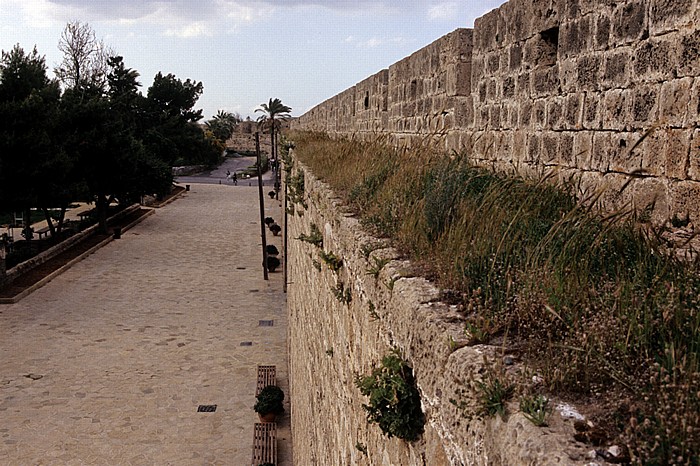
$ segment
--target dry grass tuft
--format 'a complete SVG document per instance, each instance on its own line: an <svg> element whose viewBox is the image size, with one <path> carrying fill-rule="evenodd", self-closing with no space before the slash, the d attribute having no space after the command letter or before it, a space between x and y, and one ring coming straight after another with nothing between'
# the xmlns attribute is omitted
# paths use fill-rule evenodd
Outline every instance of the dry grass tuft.
<svg viewBox="0 0 700 466"><path fill-rule="evenodd" d="M487 339L495 333L507 333L509 341L525 349L550 390L605 399L610 390L637 401L621 409L610 406L612 426L627 444L635 462L646 464L697 464L700 447L700 279L697 263L682 263L660 243L663 233L642 225L630 210L602 216L592 210L602 192L577 203L573 186L554 187L546 178L534 183L514 176L499 175L470 165L468 154L443 155L429 148L394 150L380 138L372 141L334 140L319 134L294 133L297 156L336 191L359 214L365 227L377 235L390 238L398 249L425 267L443 288L459 291L469 323L468 333Z"/></svg>

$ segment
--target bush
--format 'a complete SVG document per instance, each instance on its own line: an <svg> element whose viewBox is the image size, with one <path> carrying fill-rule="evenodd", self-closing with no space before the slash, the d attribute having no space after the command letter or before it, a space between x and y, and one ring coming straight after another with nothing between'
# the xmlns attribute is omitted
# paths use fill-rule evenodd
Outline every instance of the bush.
<svg viewBox="0 0 700 466"><path fill-rule="evenodd" d="M279 266L281 262L280 261L277 257L270 255L267 258L267 269L272 272Z"/></svg>
<svg viewBox="0 0 700 466"><path fill-rule="evenodd" d="M369 397L369 403L362 406L367 412L367 418L370 423L377 423L383 432L390 438L394 436L409 441L415 441L423 433L425 420L421 407L420 395L417 389L411 368L396 354L389 354L383 358L381 367L375 368L369 376L357 377L356 383L362 394Z"/></svg>
<svg viewBox="0 0 700 466"><path fill-rule="evenodd" d="M274 385L265 386L256 397L257 400L254 406L254 410L259 414L264 415L269 413L280 414L284 411L283 403L284 395L282 389Z"/></svg>

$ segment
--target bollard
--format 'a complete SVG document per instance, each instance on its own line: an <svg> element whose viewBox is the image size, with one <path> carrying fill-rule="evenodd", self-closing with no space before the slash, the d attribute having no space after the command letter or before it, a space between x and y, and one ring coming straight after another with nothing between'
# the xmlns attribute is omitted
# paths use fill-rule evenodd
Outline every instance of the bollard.
<svg viewBox="0 0 700 466"><path fill-rule="evenodd" d="M190 191L190 186L191 185L187 184L185 186L186 191Z"/></svg>
<svg viewBox="0 0 700 466"><path fill-rule="evenodd" d="M113 230L113 238L116 239L120 239L121 237L121 228L119 227L115 227Z"/></svg>

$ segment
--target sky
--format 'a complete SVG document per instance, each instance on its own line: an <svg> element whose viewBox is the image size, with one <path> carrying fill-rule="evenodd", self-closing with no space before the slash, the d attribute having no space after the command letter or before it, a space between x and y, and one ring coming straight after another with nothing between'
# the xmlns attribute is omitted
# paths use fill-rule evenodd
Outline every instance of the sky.
<svg viewBox="0 0 700 466"><path fill-rule="evenodd" d="M188 78L203 83L204 91L195 108L202 108L205 121L221 110L256 119L255 109L272 98L278 98L292 109L292 116L299 116L318 104L409 55L457 28L472 27L475 19L502 4L503 0L130 0L0 0L0 49L8 51L17 43L28 52L34 47L45 57L50 77L62 58L58 45L62 31L68 22L77 20L90 25L99 39L124 59L125 66L139 72L144 95L158 72L171 73L183 81Z"/></svg>

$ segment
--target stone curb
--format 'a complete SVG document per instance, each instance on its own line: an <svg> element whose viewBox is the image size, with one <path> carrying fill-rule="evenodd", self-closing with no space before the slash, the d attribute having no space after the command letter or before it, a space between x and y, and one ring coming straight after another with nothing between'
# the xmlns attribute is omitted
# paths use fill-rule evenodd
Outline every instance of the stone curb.
<svg viewBox="0 0 700 466"><path fill-rule="evenodd" d="M0 304L13 304L18 302L22 299L43 286L97 250L103 247L113 240L113 236L111 235L104 240L79 256L73 259L61 267L40 280L36 283L11 298L0 298ZM148 209L148 212L138 218L126 226L122 228L122 232L125 232L146 218L155 213L155 209Z"/></svg>

